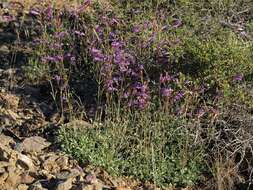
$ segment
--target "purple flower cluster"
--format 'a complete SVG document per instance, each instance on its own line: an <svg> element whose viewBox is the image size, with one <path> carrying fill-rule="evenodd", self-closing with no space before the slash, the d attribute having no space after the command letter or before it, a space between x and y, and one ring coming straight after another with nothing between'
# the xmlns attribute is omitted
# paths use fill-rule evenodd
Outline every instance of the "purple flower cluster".
<svg viewBox="0 0 253 190"><path fill-rule="evenodd" d="M233 80L238 82L243 80L243 75L242 74L238 74L234 76L233 79Z"/></svg>
<svg viewBox="0 0 253 190"><path fill-rule="evenodd" d="M44 11L45 17L47 21L51 21L53 18L53 10L52 6L48 6Z"/></svg>
<svg viewBox="0 0 253 190"><path fill-rule="evenodd" d="M42 58L42 62L52 62L56 63L64 61L63 60L63 56L59 55L55 55L57 56L47 56Z"/></svg>
<svg viewBox="0 0 253 190"><path fill-rule="evenodd" d="M169 82L174 78L166 72L163 76L163 74L160 74L160 76L159 80L161 85L162 85Z"/></svg>
<svg viewBox="0 0 253 190"><path fill-rule="evenodd" d="M108 38L109 38L111 47L110 47L109 51L103 51L100 49L93 47L90 52L93 59L100 67L100 74L102 77L103 87L107 93L116 95L120 97L123 95L121 93L125 91L123 97L126 104L133 108L144 109L148 104L150 98L149 97L148 86L140 82L143 74L143 66L137 62L136 58L132 54L128 52L125 42L119 40L114 32L110 32ZM100 32L104 31L98 27L96 32ZM113 20L114 24L118 24L117 20ZM100 36L105 36L103 33L99 33ZM101 41L97 41L98 45Z"/></svg>
<svg viewBox="0 0 253 190"><path fill-rule="evenodd" d="M106 60L106 56L103 54L101 50L94 48L91 49L91 54L94 60L98 62L102 62Z"/></svg>
<svg viewBox="0 0 253 190"><path fill-rule="evenodd" d="M76 63L76 58L75 56L70 54L71 53L68 53L62 56L62 55L46 56L41 58L43 59L41 59L43 63L47 63L49 62L53 63L68 62L73 65L77 64Z"/></svg>
<svg viewBox="0 0 253 190"><path fill-rule="evenodd" d="M173 89L171 88L162 88L161 91L161 95L164 97L171 97L172 93L173 93Z"/></svg>
<svg viewBox="0 0 253 190"><path fill-rule="evenodd" d="M114 77L111 79L106 81L105 84L105 89L108 90L106 91L111 93L112 92L118 91L120 84L120 80L122 80L118 77Z"/></svg>
<svg viewBox="0 0 253 190"><path fill-rule="evenodd" d="M84 32L80 32L82 31L75 30L74 33L75 34L78 36L82 37L85 36Z"/></svg>
<svg viewBox="0 0 253 190"><path fill-rule="evenodd" d="M176 102L181 100L184 96L184 93L181 89L180 92L179 90L174 98L175 103Z"/></svg>
<svg viewBox="0 0 253 190"><path fill-rule="evenodd" d="M150 101L150 98L148 86L147 84L143 84L139 82L138 82L132 85L132 87L131 98L128 104L131 108L132 107L139 109L143 109L147 107Z"/></svg>
<svg viewBox="0 0 253 190"><path fill-rule="evenodd" d="M181 26L182 26L182 21L179 19L175 19L174 21L173 19L172 26L173 28L177 28Z"/></svg>
<svg viewBox="0 0 253 190"><path fill-rule="evenodd" d="M175 74L175 76L170 75L166 72L165 74L161 74L159 79L160 85L160 93L163 98L165 98L166 102L168 99L172 99L174 103L181 101L185 95L185 93L181 87L180 88L180 83L178 78ZM182 82L185 88L190 85L190 81L186 80Z"/></svg>
<svg viewBox="0 0 253 190"><path fill-rule="evenodd" d="M55 35L56 38L62 39L68 35L68 32L64 31L60 31L62 32L56 32Z"/></svg>

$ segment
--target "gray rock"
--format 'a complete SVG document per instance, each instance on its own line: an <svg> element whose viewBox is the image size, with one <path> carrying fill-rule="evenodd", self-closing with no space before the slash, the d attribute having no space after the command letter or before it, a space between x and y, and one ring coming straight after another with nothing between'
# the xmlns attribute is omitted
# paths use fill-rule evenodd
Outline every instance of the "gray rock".
<svg viewBox="0 0 253 190"><path fill-rule="evenodd" d="M56 189L57 190L70 190L72 187L72 178L69 179L65 181L60 182L57 186Z"/></svg>
<svg viewBox="0 0 253 190"><path fill-rule="evenodd" d="M24 152L40 152L44 149L50 146L51 144L52 143L48 142L43 138L38 136L33 136L35 137L30 137L25 139L20 145L21 147Z"/></svg>
<svg viewBox="0 0 253 190"><path fill-rule="evenodd" d="M56 175L56 178L60 180L65 180L70 178L74 178L80 175L81 174L79 170L75 169L70 169L72 170L66 170L61 172Z"/></svg>
<svg viewBox="0 0 253 190"><path fill-rule="evenodd" d="M0 53L3 54L8 54L9 53L9 49L8 46L4 45L3 45L1 46L0 47Z"/></svg>
<svg viewBox="0 0 253 190"><path fill-rule="evenodd" d="M31 185L30 184L29 190L47 190L47 189L43 187L40 181L36 181L36 182Z"/></svg>
<svg viewBox="0 0 253 190"><path fill-rule="evenodd" d="M34 171L35 169L35 167L32 160L27 156L22 154L19 154L18 157L17 164L18 164L23 168L27 170Z"/></svg>

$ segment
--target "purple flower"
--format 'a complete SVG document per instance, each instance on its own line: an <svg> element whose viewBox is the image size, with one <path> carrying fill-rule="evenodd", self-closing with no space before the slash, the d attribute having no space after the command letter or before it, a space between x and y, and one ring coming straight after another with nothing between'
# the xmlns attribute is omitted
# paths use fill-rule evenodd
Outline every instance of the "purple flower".
<svg viewBox="0 0 253 190"><path fill-rule="evenodd" d="M140 31L140 27L138 26L134 26L133 29L134 34L135 33L139 33Z"/></svg>
<svg viewBox="0 0 253 190"><path fill-rule="evenodd" d="M121 47L125 44L123 42L117 41L113 41L112 44L111 44L113 49L118 50L121 48L123 48Z"/></svg>
<svg viewBox="0 0 253 190"><path fill-rule="evenodd" d="M143 25L144 29L148 29L148 28L150 24L150 22L149 21L145 21Z"/></svg>
<svg viewBox="0 0 253 190"><path fill-rule="evenodd" d="M114 63L119 66L119 71L122 73L124 73L128 71L129 67L134 61L133 55L132 57L131 55L126 53L122 50L117 50L114 54Z"/></svg>
<svg viewBox="0 0 253 190"><path fill-rule="evenodd" d="M184 92L183 91L179 91L174 98L175 103L176 102L181 100L184 96Z"/></svg>
<svg viewBox="0 0 253 190"><path fill-rule="evenodd" d="M170 97L172 95L173 89L169 88L162 88L161 91L161 95L164 97Z"/></svg>
<svg viewBox="0 0 253 190"><path fill-rule="evenodd" d="M134 84L133 87L133 88L142 93L144 93L148 90L148 86L143 84L139 82L138 82Z"/></svg>
<svg viewBox="0 0 253 190"><path fill-rule="evenodd" d="M30 14L36 16L40 15L40 12L38 10L34 9L33 9L29 11Z"/></svg>
<svg viewBox="0 0 253 190"><path fill-rule="evenodd" d="M205 85L201 85L199 89L198 90L200 94L204 94L207 88Z"/></svg>
<svg viewBox="0 0 253 190"><path fill-rule="evenodd" d="M54 78L59 86L61 79L61 77L59 75L55 75Z"/></svg>
<svg viewBox="0 0 253 190"><path fill-rule="evenodd" d="M104 76L108 76L108 75L112 69L112 64L108 63L110 62L105 62L102 66L100 72L101 75Z"/></svg>
<svg viewBox="0 0 253 190"><path fill-rule="evenodd" d="M101 22L104 24L108 24L109 19L107 18L109 17L103 16L102 15Z"/></svg>
<svg viewBox="0 0 253 190"><path fill-rule="evenodd" d="M123 98L127 99L130 95L130 93L128 92L124 92L123 97Z"/></svg>
<svg viewBox="0 0 253 190"><path fill-rule="evenodd" d="M35 46L37 46L42 44L43 42L43 41L39 39L36 39L31 43Z"/></svg>
<svg viewBox="0 0 253 190"><path fill-rule="evenodd" d="M117 87L116 89L113 85L113 80L112 82L111 80L107 82L106 87L107 92L110 92L117 91Z"/></svg>
<svg viewBox="0 0 253 190"><path fill-rule="evenodd" d="M147 41L146 43L145 41L145 45L144 43L143 48L147 48L147 47L151 46L151 44L155 41L156 37L156 36L154 33Z"/></svg>
<svg viewBox="0 0 253 190"><path fill-rule="evenodd" d="M117 77L113 77L112 79L106 81L105 86L105 87L108 93L109 91L110 93L118 90L119 83L119 79Z"/></svg>
<svg viewBox="0 0 253 190"><path fill-rule="evenodd" d="M99 34L103 33L103 32L102 28L98 25L95 26L95 31Z"/></svg>
<svg viewBox="0 0 253 190"><path fill-rule="evenodd" d="M4 22L10 22L16 19L15 18L15 17L11 15L3 15L2 18Z"/></svg>
<svg viewBox="0 0 253 190"><path fill-rule="evenodd" d="M60 38L62 38L66 36L67 34L68 36L68 33L64 31L60 32L57 32L55 35L55 37Z"/></svg>
<svg viewBox="0 0 253 190"><path fill-rule="evenodd" d="M117 36L116 36L115 32L110 32L109 35L109 39L111 40L115 40Z"/></svg>
<svg viewBox="0 0 253 190"><path fill-rule="evenodd" d="M82 12L90 5L91 1L92 0L87 0L83 2L82 5L77 8L76 13L78 14Z"/></svg>
<svg viewBox="0 0 253 190"><path fill-rule="evenodd" d="M182 25L182 21L179 19L175 19L172 24L172 25L173 28L177 28L181 26Z"/></svg>
<svg viewBox="0 0 253 190"><path fill-rule="evenodd" d="M234 76L233 79L235 81L242 81L243 79L243 75L242 74L238 74Z"/></svg>
<svg viewBox="0 0 253 190"><path fill-rule="evenodd" d="M73 65L77 64L76 63L76 58L73 56L71 56L70 59L70 63Z"/></svg>
<svg viewBox="0 0 253 190"><path fill-rule="evenodd" d="M82 37L83 36L84 36L86 35L82 32L78 31L74 31L74 35L75 34Z"/></svg>
<svg viewBox="0 0 253 190"><path fill-rule="evenodd" d="M41 59L44 61L56 62L54 63L59 62L63 61L63 56L57 55L55 56L48 56Z"/></svg>
<svg viewBox="0 0 253 190"><path fill-rule="evenodd" d="M117 19L113 18L110 23L112 25L118 25L119 23L119 21Z"/></svg>
<svg viewBox="0 0 253 190"><path fill-rule="evenodd" d="M128 105L135 108L142 109L143 109L149 104L150 98L147 84L143 84L139 82L137 82L132 86L133 90L131 96L132 94L133 99L130 100Z"/></svg>
<svg viewBox="0 0 253 190"><path fill-rule="evenodd" d="M102 51L95 48L92 48L91 51L91 53L95 61L101 62L105 60L106 56L102 53Z"/></svg>
<svg viewBox="0 0 253 190"><path fill-rule="evenodd" d="M160 79L159 79L161 84L166 84L164 83L169 82L173 79L166 71L165 75L161 74L160 75Z"/></svg>
<svg viewBox="0 0 253 190"><path fill-rule="evenodd" d="M162 27L161 30L164 31L168 29L169 27L170 26L166 25Z"/></svg>
<svg viewBox="0 0 253 190"><path fill-rule="evenodd" d="M60 43L52 43L54 44L50 44L49 47L52 49L56 50L57 49L61 49L62 48L62 44Z"/></svg>
<svg viewBox="0 0 253 190"><path fill-rule="evenodd" d="M51 6L48 7L44 10L46 11L44 11L48 20L52 20L53 16L53 10Z"/></svg>

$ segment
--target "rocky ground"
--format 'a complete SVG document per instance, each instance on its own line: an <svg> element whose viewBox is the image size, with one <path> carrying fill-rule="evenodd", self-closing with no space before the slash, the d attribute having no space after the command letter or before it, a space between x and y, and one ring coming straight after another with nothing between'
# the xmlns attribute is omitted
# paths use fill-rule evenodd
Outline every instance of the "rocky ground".
<svg viewBox="0 0 253 190"><path fill-rule="evenodd" d="M57 127L55 124L55 130L49 129L54 123L46 120L41 108L34 102L20 95L8 93L2 87L0 94L0 120L1 124L0 145L0 190L28 190L54 190L81 190L120 189L131 189L130 186L111 178L106 172L98 168L90 170L88 166L82 167L75 161L60 151L55 144L52 131L56 131Z"/></svg>

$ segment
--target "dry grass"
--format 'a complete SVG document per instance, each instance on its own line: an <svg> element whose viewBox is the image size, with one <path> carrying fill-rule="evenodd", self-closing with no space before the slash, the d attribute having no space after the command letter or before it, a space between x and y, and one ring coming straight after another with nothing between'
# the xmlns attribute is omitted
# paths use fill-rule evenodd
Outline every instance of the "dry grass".
<svg viewBox="0 0 253 190"><path fill-rule="evenodd" d="M239 173L238 168L233 159L225 159L221 157L223 156L217 156L217 160L216 158L214 165L213 163L214 171L215 171L214 174L216 184L216 188L219 190L231 190L235 189L235 185L237 182L241 182L243 181Z"/></svg>
<svg viewBox="0 0 253 190"><path fill-rule="evenodd" d="M16 7L19 7L26 11L30 9L31 7L45 5L52 5L52 6L57 8L58 9L66 8L71 9L76 9L81 5L83 1L77 0L17 0L19 1L12 0L8 0L6 1ZM106 9L110 9L112 7L109 1L103 0L97 0L92 2L97 2L101 5Z"/></svg>

